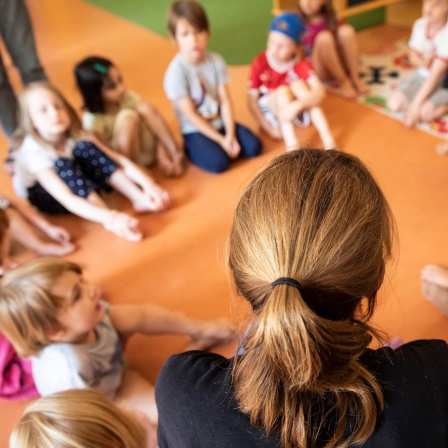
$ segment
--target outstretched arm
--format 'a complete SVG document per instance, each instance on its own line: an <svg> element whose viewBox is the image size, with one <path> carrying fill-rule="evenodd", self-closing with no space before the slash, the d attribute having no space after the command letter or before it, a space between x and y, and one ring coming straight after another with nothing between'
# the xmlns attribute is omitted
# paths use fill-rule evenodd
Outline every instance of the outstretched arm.
<svg viewBox="0 0 448 448"><path fill-rule="evenodd" d="M190 318L179 312L170 310L151 304L143 305L121 305L113 306L110 311L110 317L116 329L121 335L125 339L137 332L141 333L154 335L159 334L170 334L187 335L196 340L212 340L216 343L221 342L228 342L234 337L234 331L233 327L229 322L221 320L211 321L204 321Z"/></svg>

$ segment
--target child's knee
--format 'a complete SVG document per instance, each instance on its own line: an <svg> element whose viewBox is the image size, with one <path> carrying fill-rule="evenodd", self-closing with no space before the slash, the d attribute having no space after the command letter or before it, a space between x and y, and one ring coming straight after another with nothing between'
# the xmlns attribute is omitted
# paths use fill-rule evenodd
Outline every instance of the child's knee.
<svg viewBox="0 0 448 448"><path fill-rule="evenodd" d="M289 86L285 85L282 85L275 89L274 94L276 102L280 105L283 106L289 103L293 100L293 94Z"/></svg>
<svg viewBox="0 0 448 448"><path fill-rule="evenodd" d="M339 26L337 30L337 34L339 39L342 40L351 40L355 38L356 34L354 29L351 25L347 24L342 24L344 25Z"/></svg>
<svg viewBox="0 0 448 448"><path fill-rule="evenodd" d="M395 91L387 100L387 106L390 111L394 112L398 112L403 111L406 107L408 102L404 94L400 91Z"/></svg>
<svg viewBox="0 0 448 448"><path fill-rule="evenodd" d="M335 36L334 35L331 31L327 30L323 30L318 33L315 40L314 46L315 48L322 47L335 46L336 42Z"/></svg>
<svg viewBox="0 0 448 448"><path fill-rule="evenodd" d="M140 120L137 112L130 110L122 110L117 116L115 121L114 130L114 140L116 140L124 137L129 137L129 135L136 134L138 130Z"/></svg>
<svg viewBox="0 0 448 448"><path fill-rule="evenodd" d="M420 121L427 122L431 121L435 118L436 112L436 107L432 102L428 100L422 106L420 110Z"/></svg>
<svg viewBox="0 0 448 448"><path fill-rule="evenodd" d="M304 80L300 79L296 79L290 83L290 89L294 94L294 96L299 98L310 90L308 85Z"/></svg>
<svg viewBox="0 0 448 448"><path fill-rule="evenodd" d="M154 117L159 115L159 113L156 107L149 103L145 101L143 101L138 105L138 109L139 113L149 118Z"/></svg>

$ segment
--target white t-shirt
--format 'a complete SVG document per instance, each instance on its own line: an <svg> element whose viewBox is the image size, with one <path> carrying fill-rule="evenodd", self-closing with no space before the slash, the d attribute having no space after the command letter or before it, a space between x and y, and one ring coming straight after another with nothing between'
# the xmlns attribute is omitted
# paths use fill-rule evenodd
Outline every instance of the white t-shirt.
<svg viewBox="0 0 448 448"><path fill-rule="evenodd" d="M412 29L411 37L409 43L409 47L418 54L426 59L437 58L442 60L448 63L448 22L436 31L433 35L429 35L428 30L428 18L422 17L415 22ZM424 67L418 67L417 71L421 77L427 77L429 73L428 69Z"/></svg>
<svg viewBox="0 0 448 448"><path fill-rule="evenodd" d="M100 302L106 311L105 318L94 328L98 339L90 344L53 343L44 348L37 357L31 357L33 378L37 389L42 396L66 390L93 388L114 399L121 382L124 365L122 346L119 336L108 315L109 306L104 302Z"/></svg>
<svg viewBox="0 0 448 448"><path fill-rule="evenodd" d="M187 97L191 98L195 106L197 113L207 120L208 124L217 130L223 128L223 122L221 118L219 104L219 87L227 83L229 78L225 62L221 56L215 53L210 52L206 52L205 57L203 62L199 64L192 64L185 60L181 54L179 53L173 58L164 76L164 89L167 96L173 103L176 114L181 127L182 135L199 131L187 118L181 111L178 105L178 100Z"/></svg>
<svg viewBox="0 0 448 448"><path fill-rule="evenodd" d="M37 174L41 171L53 167L56 161L61 157L73 159L73 152L76 142L72 139L68 139L63 151L58 151L49 145L43 145L39 142L31 135L27 135L15 155L15 163L13 181L14 190L19 197L28 198L28 193L27 189L34 186L37 182Z"/></svg>

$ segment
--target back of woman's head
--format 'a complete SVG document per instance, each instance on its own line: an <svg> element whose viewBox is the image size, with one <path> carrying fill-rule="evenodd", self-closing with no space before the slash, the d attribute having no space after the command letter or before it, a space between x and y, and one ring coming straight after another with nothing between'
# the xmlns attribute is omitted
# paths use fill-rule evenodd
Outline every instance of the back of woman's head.
<svg viewBox="0 0 448 448"><path fill-rule="evenodd" d="M109 79L108 69L113 66L113 63L108 59L97 56L92 56L84 59L75 66L75 76L77 84L83 99L85 109L92 113L104 113L104 103L102 93L102 89Z"/></svg>
<svg viewBox="0 0 448 448"><path fill-rule="evenodd" d="M27 85L20 94L18 99L19 107L19 116L18 125L13 137L12 146L16 150L22 143L27 134L32 136L43 145L47 145L36 129L32 120L30 112L30 93L39 90L44 90L52 94L68 113L70 120L70 126L65 136L78 139L82 132L82 126L79 118L75 110L60 91L53 85L47 82L41 81L37 81Z"/></svg>
<svg viewBox="0 0 448 448"><path fill-rule="evenodd" d="M43 397L32 404L27 408L21 420L12 433L10 439L10 448L142 448L146 447L146 434L141 424L132 416L121 410L105 396L95 390L70 390Z"/></svg>
<svg viewBox="0 0 448 448"><path fill-rule="evenodd" d="M375 379L357 360L372 340L372 330L367 323L374 310L377 293L384 276L385 264L391 253L393 219L384 196L370 173L356 157L341 152L309 149L290 152L274 160L269 167L257 176L243 194L236 210L230 239L229 263L238 291L251 303L254 317L243 342L246 353L236 362L234 373L236 396L243 411L249 413L252 423L270 432L279 432L285 447L315 446L319 442L323 447L344 446L343 438L349 414L353 415L352 434L345 443L360 443L370 436L374 428L378 405L382 405L382 393ZM272 287L271 283L284 276L300 283L299 288L283 283Z"/></svg>
<svg viewBox="0 0 448 448"><path fill-rule="evenodd" d="M0 329L10 341L19 355L26 357L38 354L43 348L51 343L48 337L49 332L59 328L58 314L65 305L66 298L54 295L51 291L52 286L63 273L71 271L81 275L83 270L79 265L63 259L48 257L43 257L32 260L9 271L5 274L0 289Z"/></svg>

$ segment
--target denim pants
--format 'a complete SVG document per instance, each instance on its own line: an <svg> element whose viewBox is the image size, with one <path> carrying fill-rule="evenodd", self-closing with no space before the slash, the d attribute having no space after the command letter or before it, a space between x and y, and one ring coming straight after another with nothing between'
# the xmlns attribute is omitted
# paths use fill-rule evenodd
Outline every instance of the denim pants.
<svg viewBox="0 0 448 448"><path fill-rule="evenodd" d="M193 164L207 171L215 173L219 173L227 170L232 160L218 143L198 132L183 134L184 141L184 145L187 156ZM237 140L241 147L241 151L238 157L243 158L254 157L260 154L261 148L261 140L256 136L247 128L236 123L235 128L235 135ZM219 132L224 135L225 130L221 129Z"/></svg>

